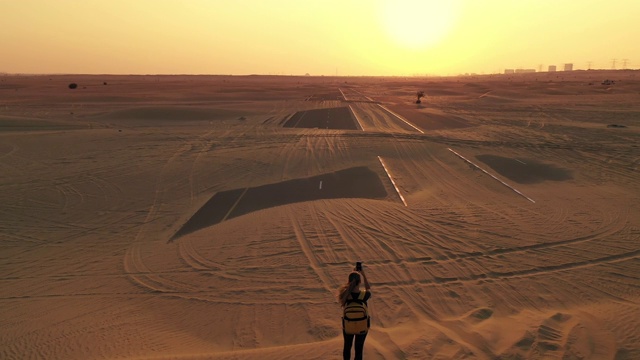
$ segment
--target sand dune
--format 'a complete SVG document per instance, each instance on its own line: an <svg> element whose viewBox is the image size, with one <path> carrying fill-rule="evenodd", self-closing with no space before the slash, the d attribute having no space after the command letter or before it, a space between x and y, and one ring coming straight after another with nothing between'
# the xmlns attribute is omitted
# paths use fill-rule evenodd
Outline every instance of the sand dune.
<svg viewBox="0 0 640 360"><path fill-rule="evenodd" d="M181 76L0 76L0 281L0 357L62 359L337 359L341 355L340 310L333 295L357 260L363 261L375 294L369 303L374 322L365 346L366 359L639 359L640 345L640 79L634 71L590 72L423 79L380 78ZM428 94L423 105L413 104L416 89ZM600 85L603 79L616 79L615 85ZM69 82L78 82L78 89L68 90Z"/></svg>

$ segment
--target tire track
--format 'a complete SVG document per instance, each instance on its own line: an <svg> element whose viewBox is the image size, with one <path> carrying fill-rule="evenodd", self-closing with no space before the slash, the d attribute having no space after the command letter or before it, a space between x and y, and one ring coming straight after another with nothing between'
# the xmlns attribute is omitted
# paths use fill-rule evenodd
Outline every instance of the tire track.
<svg viewBox="0 0 640 360"><path fill-rule="evenodd" d="M181 240L178 244L178 252L179 256L183 263L191 268L198 270L205 271L217 271L223 268L221 264L210 260L200 255L200 254L193 245L192 241L189 238Z"/></svg>
<svg viewBox="0 0 640 360"><path fill-rule="evenodd" d="M142 257L142 248L148 225L152 223L157 218L163 204L165 194L169 187L169 184L165 184L165 174L174 162L179 162L179 158L186 153L192 148L192 143L188 142L180 147L165 163L156 180L155 192L152 204L129 249L128 248L123 260L123 267L124 271L129 277L133 284L147 289L152 292L170 293L176 292L180 284L173 282L167 280L153 275L152 271L146 266Z"/></svg>
<svg viewBox="0 0 640 360"><path fill-rule="evenodd" d="M297 239L300 245L301 249L305 256L309 261L309 265L320 280L323 286L329 293L334 293L336 285L330 275L324 272L323 266L315 255L311 243L306 236L304 230L292 210L288 209L287 212Z"/></svg>

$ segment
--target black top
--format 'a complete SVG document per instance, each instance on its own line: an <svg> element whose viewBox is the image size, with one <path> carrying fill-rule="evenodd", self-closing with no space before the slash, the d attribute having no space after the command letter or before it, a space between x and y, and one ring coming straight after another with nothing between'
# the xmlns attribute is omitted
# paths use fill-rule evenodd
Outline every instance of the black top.
<svg viewBox="0 0 640 360"><path fill-rule="evenodd" d="M347 298L347 303L353 301L363 301L366 305L366 303L371 296L371 291L369 290L365 290L365 295L363 300L359 300L358 298L360 294L360 292L351 292L350 294L350 298Z"/></svg>

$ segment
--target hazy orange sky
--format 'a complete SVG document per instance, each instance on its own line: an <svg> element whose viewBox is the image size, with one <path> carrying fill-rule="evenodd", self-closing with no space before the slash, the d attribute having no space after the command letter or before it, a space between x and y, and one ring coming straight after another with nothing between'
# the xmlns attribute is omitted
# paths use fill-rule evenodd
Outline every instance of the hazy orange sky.
<svg viewBox="0 0 640 360"><path fill-rule="evenodd" d="M0 0L0 72L17 73L202 74L269 74L356 75L454 75L462 73L496 73L508 68L543 68L572 62L577 69L596 68L611 69L615 58L617 68L640 68L640 0L352 0L241 0Z"/></svg>

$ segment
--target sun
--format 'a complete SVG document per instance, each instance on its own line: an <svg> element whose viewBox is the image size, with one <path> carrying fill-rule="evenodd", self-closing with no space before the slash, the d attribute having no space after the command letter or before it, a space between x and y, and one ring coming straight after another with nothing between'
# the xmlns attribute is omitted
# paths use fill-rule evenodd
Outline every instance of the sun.
<svg viewBox="0 0 640 360"><path fill-rule="evenodd" d="M378 9L381 22L386 32L393 41L402 46L417 50L433 47L444 39L454 26L459 10L459 1L455 0L380 0Z"/></svg>

